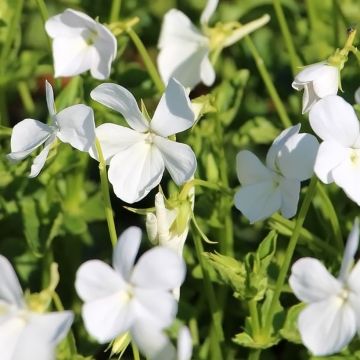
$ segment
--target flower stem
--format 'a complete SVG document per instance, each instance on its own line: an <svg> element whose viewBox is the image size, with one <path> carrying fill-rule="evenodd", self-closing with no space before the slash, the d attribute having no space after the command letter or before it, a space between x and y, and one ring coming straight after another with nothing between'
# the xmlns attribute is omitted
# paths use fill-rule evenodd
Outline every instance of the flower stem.
<svg viewBox="0 0 360 360"><path fill-rule="evenodd" d="M49 17L48 11L44 0L35 0L41 16L44 27L45 27L45 24ZM47 41L50 52L52 48L51 43L51 42L48 36L47 37Z"/></svg>
<svg viewBox="0 0 360 360"><path fill-rule="evenodd" d="M133 341L132 340L131 344L133 355L133 359L136 360L140 360L140 356L139 351L137 347Z"/></svg>
<svg viewBox="0 0 360 360"><path fill-rule="evenodd" d="M165 87L156 68L151 59L147 50L139 37L130 26L126 31L132 40L143 60L146 68L154 83L156 87L159 92L160 93L164 92L165 88Z"/></svg>
<svg viewBox="0 0 360 360"><path fill-rule="evenodd" d="M99 160L99 168L101 184L101 188L105 207L105 211L108 227L110 237L113 248L117 242L117 237L115 225L113 216L113 212L110 199L108 181L106 167L106 163L102 151L100 143L96 138L95 143Z"/></svg>
<svg viewBox="0 0 360 360"><path fill-rule="evenodd" d="M35 105L30 92L28 85L25 81L20 81L17 86L19 94L25 109L28 114L33 114L35 111Z"/></svg>
<svg viewBox="0 0 360 360"><path fill-rule="evenodd" d="M285 108L276 89L268 71L265 65L263 60L255 46L250 36L246 36L244 39L254 59L259 72L264 82L268 92L273 102L282 123L285 128L290 127L292 124L288 116Z"/></svg>
<svg viewBox="0 0 360 360"><path fill-rule="evenodd" d="M257 349L253 349L255 350L250 350L250 354L249 355L248 360L259 360L260 358L261 350Z"/></svg>
<svg viewBox="0 0 360 360"><path fill-rule="evenodd" d="M112 3L110 13L110 23L117 21L119 18L121 6L121 0L112 0Z"/></svg>
<svg viewBox="0 0 360 360"><path fill-rule="evenodd" d="M300 235L302 227L310 206L312 200L315 194L317 186L317 178L314 176L311 180L305 197L301 207L299 213L294 230L289 242L285 255L284 261L280 269L279 275L277 279L275 290L270 305L268 313L266 315L264 325L264 333L269 336L271 332L271 327L274 315L286 277L296 245Z"/></svg>

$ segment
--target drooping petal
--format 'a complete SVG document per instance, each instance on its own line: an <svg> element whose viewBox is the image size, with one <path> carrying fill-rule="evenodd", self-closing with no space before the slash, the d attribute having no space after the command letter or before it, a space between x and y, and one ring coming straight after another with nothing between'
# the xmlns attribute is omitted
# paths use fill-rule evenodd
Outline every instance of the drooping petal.
<svg viewBox="0 0 360 360"><path fill-rule="evenodd" d="M200 23L203 25L207 25L210 19L214 13L218 5L218 0L208 0L204 9L201 15L200 19Z"/></svg>
<svg viewBox="0 0 360 360"><path fill-rule="evenodd" d="M42 144L50 137L53 132L52 128L47 125L40 122L36 120L30 119L25 119L14 126L12 133L11 140L11 153L6 156L12 160L21 160L27 156L38 147Z"/></svg>
<svg viewBox="0 0 360 360"><path fill-rule="evenodd" d="M296 90L300 90L294 86L300 85L298 84L304 84L308 82L313 81L316 76L317 72L324 67L326 63L324 62L320 62L318 63L312 64L304 67L295 77L295 79L292 85Z"/></svg>
<svg viewBox="0 0 360 360"><path fill-rule="evenodd" d="M119 292L126 287L124 279L112 268L104 262L97 260L90 260L81 265L76 274L75 288L79 297L84 301L91 301L107 297Z"/></svg>
<svg viewBox="0 0 360 360"><path fill-rule="evenodd" d="M188 129L194 125L195 118L190 100L185 89L179 82L172 78L169 81L165 91L156 109L150 124L151 130L162 137L166 137Z"/></svg>
<svg viewBox="0 0 360 360"><path fill-rule="evenodd" d="M170 290L180 286L184 280L186 271L186 267L183 259L174 251L162 246L161 246L148 250L145 254L141 256L134 268L131 278L131 283L139 287L146 289L153 289Z"/></svg>
<svg viewBox="0 0 360 360"><path fill-rule="evenodd" d="M179 331L178 335L177 350L177 360L190 360L192 355L192 340L191 335L189 330L186 326L182 326Z"/></svg>
<svg viewBox="0 0 360 360"><path fill-rule="evenodd" d="M150 191L160 183L165 167L162 154L157 147L152 144L143 142L139 142L116 154L110 161L110 165L108 173L109 180L113 187L115 194L121 199L126 202L131 203L138 201L145 197Z"/></svg>
<svg viewBox="0 0 360 360"><path fill-rule="evenodd" d="M337 142L345 147L351 147L355 142L359 136L359 122L352 106L340 97L336 95L330 95L318 101L310 110L309 117L310 124L314 132L324 141L332 141Z"/></svg>
<svg viewBox="0 0 360 360"><path fill-rule="evenodd" d="M55 105L53 89L50 83L46 80L45 82L46 90L46 98L48 110L50 115L53 116L54 116L56 112Z"/></svg>
<svg viewBox="0 0 360 360"><path fill-rule="evenodd" d="M342 283L330 274L324 266L319 260L312 258L301 258L294 263L291 270L291 275L289 279L289 283L293 291L297 298L306 303L310 303L324 301L330 297L339 293L342 287Z"/></svg>
<svg viewBox="0 0 360 360"><path fill-rule="evenodd" d="M280 209L281 205L281 193L279 187L275 187L273 180L265 181L254 184L246 185L240 188L235 195L234 199L235 207L243 213L245 217L247 217L251 223L265 219Z"/></svg>
<svg viewBox="0 0 360 360"><path fill-rule="evenodd" d="M321 356L330 355L340 351L343 347L347 345L356 333L356 319L355 314L349 304L339 297L335 296L309 305L300 313L298 320L298 325L302 340L304 344L314 355Z"/></svg>
<svg viewBox="0 0 360 360"><path fill-rule="evenodd" d="M196 157L193 151L190 146L163 138L159 136L154 136L154 143L160 151L162 155L165 166L174 181L178 185L180 185L187 181L194 175L197 165Z"/></svg>
<svg viewBox="0 0 360 360"><path fill-rule="evenodd" d="M207 86L211 86L215 81L216 75L214 68L208 56L204 56L202 61L200 65L200 78L203 83Z"/></svg>
<svg viewBox="0 0 360 360"><path fill-rule="evenodd" d="M148 131L149 125L141 113L134 97L128 90L121 86L116 84L110 83L103 83L91 91L90 95L92 99L122 114L125 119L131 128L139 132L144 132Z"/></svg>
<svg viewBox="0 0 360 360"><path fill-rule="evenodd" d="M120 236L117 244L115 249L113 253L113 266L121 275L124 280L129 281L133 268L136 257L140 246L142 234L140 228L133 226L131 226L124 231Z"/></svg>
<svg viewBox="0 0 360 360"><path fill-rule="evenodd" d="M0 255L0 299L10 304L16 305L18 308L22 308L24 305L23 297L23 293L17 277L13 268L9 261L4 256Z"/></svg>
<svg viewBox="0 0 360 360"><path fill-rule="evenodd" d="M304 114L308 112L311 108L319 99L319 98L316 94L312 82L310 82L304 85L304 90L302 102L302 114Z"/></svg>
<svg viewBox="0 0 360 360"><path fill-rule="evenodd" d="M324 65L322 68L317 71L313 80L313 86L314 90L318 97L322 98L329 95L336 95L338 90L339 84L339 71L337 67L332 66L328 65Z"/></svg>
<svg viewBox="0 0 360 360"><path fill-rule="evenodd" d="M296 215L298 205L300 190L300 182L301 181L283 178L279 181L279 186L281 194L281 205L280 210L282 215L286 218L290 218Z"/></svg>
<svg viewBox="0 0 360 360"><path fill-rule="evenodd" d="M68 143L75 148L81 151L89 151L95 140L95 127L93 110L88 106L82 104L79 104L68 107L61 111L55 116L60 130L57 132L57 136L63 143Z"/></svg>
<svg viewBox="0 0 360 360"><path fill-rule="evenodd" d="M20 317L13 316L6 320L0 323L0 352L2 360L14 360L14 354L19 345L18 341L26 325L26 321Z"/></svg>
<svg viewBox="0 0 360 360"><path fill-rule="evenodd" d="M273 175L271 171L263 165L257 157L251 152L247 150L243 150L238 153L236 159L236 167L237 175L241 185L249 185L261 182L268 181L272 181Z"/></svg>

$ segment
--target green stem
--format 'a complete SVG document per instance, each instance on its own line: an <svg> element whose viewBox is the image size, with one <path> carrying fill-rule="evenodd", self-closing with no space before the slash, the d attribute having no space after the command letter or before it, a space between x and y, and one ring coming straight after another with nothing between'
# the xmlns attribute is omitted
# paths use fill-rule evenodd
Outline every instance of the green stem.
<svg viewBox="0 0 360 360"><path fill-rule="evenodd" d="M275 11L277 19L279 23L282 35L284 39L287 50L289 54L291 66L293 74L294 76L298 71L298 67L302 65L298 58L290 31L282 8L280 0L273 0L273 4Z"/></svg>
<svg viewBox="0 0 360 360"><path fill-rule="evenodd" d="M35 111L35 105L33 100L28 86L26 82L24 81L20 81L17 86L22 102L27 113L28 114L33 114Z"/></svg>
<svg viewBox="0 0 360 360"><path fill-rule="evenodd" d="M49 17L48 11L44 0L35 0L41 16L44 27L45 27L45 24ZM47 41L50 52L52 48L51 43L51 42L48 36L47 37Z"/></svg>
<svg viewBox="0 0 360 360"><path fill-rule="evenodd" d="M121 0L112 0L112 3L110 13L110 23L118 21L120 13L121 5Z"/></svg>
<svg viewBox="0 0 360 360"><path fill-rule="evenodd" d="M147 50L139 37L133 29L129 27L127 30L128 35L129 35L140 54L144 62L144 64L155 85L159 92L160 93L164 92L165 88L165 87L158 72L149 55Z"/></svg>
<svg viewBox="0 0 360 360"><path fill-rule="evenodd" d="M271 327L274 315L286 277L292 258L295 249L301 232L302 227L310 206L312 200L315 194L317 186L317 178L314 176L311 180L305 197L299 212L294 230L289 242L285 255L284 261L280 269L279 275L277 279L275 290L270 305L269 310L266 316L264 324L264 333L269 336L271 333Z"/></svg>
<svg viewBox="0 0 360 360"><path fill-rule="evenodd" d="M290 127L292 124L288 116L285 108L276 89L268 71L265 65L263 60L255 46L250 36L246 36L244 39L254 59L259 72L264 82L268 92L273 102L282 123L285 128Z"/></svg>
<svg viewBox="0 0 360 360"><path fill-rule="evenodd" d="M261 350L255 349L254 350L250 350L250 354L249 355L248 360L259 360L260 358Z"/></svg>
<svg viewBox="0 0 360 360"><path fill-rule="evenodd" d="M337 48L338 48L340 43L339 34L339 13L338 15L336 0L333 0L332 3L333 24L334 40L334 47Z"/></svg>
<svg viewBox="0 0 360 360"><path fill-rule="evenodd" d="M312 34L315 30L317 26L317 21L316 12L314 6L314 1L310 0L306 0L306 2L307 16L309 21L310 27L310 34Z"/></svg>
<svg viewBox="0 0 360 360"><path fill-rule="evenodd" d="M137 347L133 341L132 340L131 344L133 355L133 360L140 360L140 356L139 351Z"/></svg>
<svg viewBox="0 0 360 360"><path fill-rule="evenodd" d="M113 212L111 204L110 197L108 181L106 167L106 163L102 151L100 143L97 138L95 142L99 160L99 168L101 184L101 188L105 207L105 211L108 227L111 242L114 248L117 242L117 237L115 225L113 216Z"/></svg>
<svg viewBox="0 0 360 360"><path fill-rule="evenodd" d="M215 333L216 333L214 345L218 348L218 352L220 356L218 359L222 360L221 342L224 340L224 336L221 323L222 319L222 313L219 308L216 298L214 289L209 276L207 265L204 260L203 255L204 251L202 243L200 237L194 232L193 236L196 252L203 276L205 290L209 304Z"/></svg>
<svg viewBox="0 0 360 360"><path fill-rule="evenodd" d="M260 324L258 311L257 306L257 302L253 299L249 301L249 311L251 318L252 330L252 334L254 338L256 338L260 331Z"/></svg>
<svg viewBox="0 0 360 360"><path fill-rule="evenodd" d="M5 88L0 87L0 125L5 125L5 126L9 125L9 120L7 108L6 99L6 91L3 89Z"/></svg>

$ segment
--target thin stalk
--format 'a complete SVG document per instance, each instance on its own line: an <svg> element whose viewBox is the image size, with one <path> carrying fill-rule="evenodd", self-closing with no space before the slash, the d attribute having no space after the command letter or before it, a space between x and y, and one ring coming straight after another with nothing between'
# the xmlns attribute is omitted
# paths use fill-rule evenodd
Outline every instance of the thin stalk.
<svg viewBox="0 0 360 360"><path fill-rule="evenodd" d="M285 128L290 127L292 124L287 114L286 110L282 101L276 89L268 71L265 65L263 60L255 46L250 36L246 36L244 39L254 59L259 72L264 82L268 92L273 102L282 123Z"/></svg>
<svg viewBox="0 0 360 360"><path fill-rule="evenodd" d="M106 167L106 163L102 151L100 143L97 138L95 142L99 160L99 168L101 184L101 188L105 207L105 211L108 227L111 242L114 248L117 242L117 237L115 225L113 216L113 212L111 204L110 197L108 181Z"/></svg>
<svg viewBox="0 0 360 360"><path fill-rule="evenodd" d="M6 102L6 91L3 89L5 88L0 87L0 125L7 126L9 125L9 120Z"/></svg>
<svg viewBox="0 0 360 360"><path fill-rule="evenodd" d="M33 114L35 110L35 105L31 95L31 93L27 84L25 81L20 81L17 86L21 99L25 109L28 114Z"/></svg>
<svg viewBox="0 0 360 360"><path fill-rule="evenodd" d="M332 3L333 26L334 40L334 47L337 48L338 48L340 43L339 34L339 15L338 13L336 0L333 0Z"/></svg>
<svg viewBox="0 0 360 360"><path fill-rule="evenodd" d="M129 27L127 30L127 32L140 54L143 60L145 66L156 87L160 93L164 92L165 88L165 87L157 70L151 59L147 50L139 37L133 29Z"/></svg>
<svg viewBox="0 0 360 360"><path fill-rule="evenodd" d="M110 13L110 23L118 21L120 14L121 4L121 0L112 0L112 3Z"/></svg>
<svg viewBox="0 0 360 360"><path fill-rule="evenodd" d="M41 16L44 27L45 25L45 24L49 17L48 11L44 0L35 0ZM51 43L51 42L48 36L47 37L47 41L50 52L52 48Z"/></svg>
<svg viewBox="0 0 360 360"><path fill-rule="evenodd" d="M317 178L313 177L310 182L306 195L300 209L299 214L297 218L295 227L292 235L289 242L285 255L284 261L280 269L279 275L277 280L275 289L268 312L265 319L264 326L264 334L270 335L271 330L271 326L273 318L280 296L293 255L295 249L301 232L302 227L310 206L312 200L315 194L317 186Z"/></svg>
<svg viewBox="0 0 360 360"><path fill-rule="evenodd" d="M249 355L248 360L258 360L260 359L261 351L262 350L255 349L254 350L250 350L250 354Z"/></svg>
<svg viewBox="0 0 360 360"><path fill-rule="evenodd" d="M251 317L252 330L252 334L255 339L258 334L259 334L260 330L260 324L258 311L257 307L257 303L254 299L250 300L248 304L249 308L249 312Z"/></svg>
<svg viewBox="0 0 360 360"><path fill-rule="evenodd" d="M139 351L137 347L133 341L132 340L131 344L133 355L133 359L136 360L140 360L140 356Z"/></svg>
<svg viewBox="0 0 360 360"><path fill-rule="evenodd" d="M310 31L313 32L314 32L317 26L317 19L316 12L314 6L314 1L312 0L306 0L306 2L307 16L309 21L310 27Z"/></svg>

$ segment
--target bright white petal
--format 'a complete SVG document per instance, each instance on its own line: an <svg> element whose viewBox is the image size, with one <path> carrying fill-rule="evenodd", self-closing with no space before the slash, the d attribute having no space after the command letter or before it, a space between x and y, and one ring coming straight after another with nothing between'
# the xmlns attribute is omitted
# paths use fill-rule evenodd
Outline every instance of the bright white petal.
<svg viewBox="0 0 360 360"><path fill-rule="evenodd" d="M155 247L141 256L134 268L131 278L131 283L139 287L147 289L153 289L170 290L180 286L184 280L186 271L186 267L183 259L174 251L165 247Z"/></svg>
<svg viewBox="0 0 360 360"><path fill-rule="evenodd" d="M310 82L305 85L304 86L304 90L302 104L302 114L303 114L307 113L316 102L320 99L316 94L312 82Z"/></svg>
<svg viewBox="0 0 360 360"><path fill-rule="evenodd" d="M314 355L321 356L330 355L340 351L343 347L347 345L356 333L356 321L355 314L351 307L339 297L334 296L325 300L311 304L300 313L298 320L298 325L302 340L304 344Z"/></svg>
<svg viewBox="0 0 360 360"><path fill-rule="evenodd" d="M351 147L355 142L359 136L359 123L353 107L340 97L336 95L330 95L318 101L310 110L309 117L310 124L314 132L324 141L334 141L346 147Z"/></svg>
<svg viewBox="0 0 360 360"><path fill-rule="evenodd" d="M131 128L139 132L145 132L148 130L149 126L139 109L135 99L133 95L129 91L123 87L119 85L111 83L103 83L91 91L90 95L92 99L122 114L125 119Z"/></svg>
<svg viewBox="0 0 360 360"><path fill-rule="evenodd" d="M207 25L210 19L214 13L218 5L218 0L208 0L206 6L203 11L200 18L200 23L203 25Z"/></svg>
<svg viewBox="0 0 360 360"><path fill-rule="evenodd" d="M263 165L257 157L251 152L247 150L243 150L238 153L236 159L236 167L237 175L241 185L249 185L261 182L268 181L272 181L273 175L271 171Z"/></svg>
<svg viewBox="0 0 360 360"><path fill-rule="evenodd" d="M177 349L178 357L177 355L177 360L191 360L192 352L192 340L191 335L189 329L185 326L183 326L179 331L178 336Z"/></svg>
<svg viewBox="0 0 360 360"><path fill-rule="evenodd" d="M113 265L117 272L121 274L122 278L129 281L137 254L140 246L142 234L141 229L135 226L131 226L124 231L119 238L118 242L114 250L113 255Z"/></svg>
<svg viewBox="0 0 360 360"><path fill-rule="evenodd" d="M284 178L280 180L279 186L281 194L281 205L280 210L282 215L286 218L290 218L296 215L298 205L300 190L300 181L296 180L292 180Z"/></svg>
<svg viewBox="0 0 360 360"><path fill-rule="evenodd" d="M153 140L155 144L160 151L162 155L165 166L174 181L178 185L180 185L187 181L194 175L197 165L196 157L193 151L190 146L163 138L159 136L154 136Z"/></svg>
<svg viewBox="0 0 360 360"><path fill-rule="evenodd" d="M205 56L202 61L200 67L200 76L201 80L206 86L210 86L215 82L216 74L213 66L208 56Z"/></svg>
<svg viewBox="0 0 360 360"><path fill-rule="evenodd" d="M293 264L291 271L291 275L289 279L289 283L294 293L298 299L306 303L310 303L317 302L328 299L330 297L339 293L343 284L330 274L324 266L319 260L312 258L301 258Z"/></svg>
<svg viewBox="0 0 360 360"><path fill-rule="evenodd" d="M14 360L14 353L19 346L18 342L24 329L26 325L25 320L20 317L12 317L7 320L3 322L1 322L0 327L0 352L2 360Z"/></svg>
<svg viewBox="0 0 360 360"><path fill-rule="evenodd" d="M314 90L318 97L322 98L329 95L333 95L337 94L339 83L339 71L335 66L324 65L320 70L316 72L316 75L313 81L313 86Z"/></svg>
<svg viewBox="0 0 360 360"><path fill-rule="evenodd" d="M124 289L126 285L121 275L108 265L100 260L90 260L81 265L76 274L75 288L79 297L84 301L91 301L107 297L119 292L120 290Z"/></svg>
<svg viewBox="0 0 360 360"><path fill-rule="evenodd" d="M95 140L95 127L93 110L87 106L82 104L78 104L69 107L61 111L55 116L60 130L57 132L57 136L63 143L68 143L75 148L81 151L89 151Z"/></svg>
<svg viewBox="0 0 360 360"><path fill-rule="evenodd" d="M56 112L55 108L55 104L54 97L53 89L50 83L46 80L45 82L46 90L46 98L48 110L50 115L53 116L54 116Z"/></svg>
<svg viewBox="0 0 360 360"><path fill-rule="evenodd" d="M246 185L240 188L234 197L235 207L243 213L245 217L247 217L251 223L265 219L280 209L282 199L279 187L275 187L272 180L249 185Z"/></svg>
<svg viewBox="0 0 360 360"><path fill-rule="evenodd" d="M325 62L321 62L313 64L304 67L295 77L295 78L294 82L298 84L303 84L312 81L316 76L319 70L321 70L325 65L326 67ZM295 88L295 89L299 90L296 88Z"/></svg>
<svg viewBox="0 0 360 360"><path fill-rule="evenodd" d="M113 187L115 194L121 199L126 202L131 203L138 201L145 197L150 191L160 183L164 170L164 162L162 154L157 147L149 143L139 142L116 154L110 161L110 165L108 173L109 180Z"/></svg>
<svg viewBox="0 0 360 360"><path fill-rule="evenodd" d="M174 79L170 79L163 95L156 109L150 124L151 130L161 136L166 137L188 129L194 125L195 118L190 100L185 89L179 82Z"/></svg>

